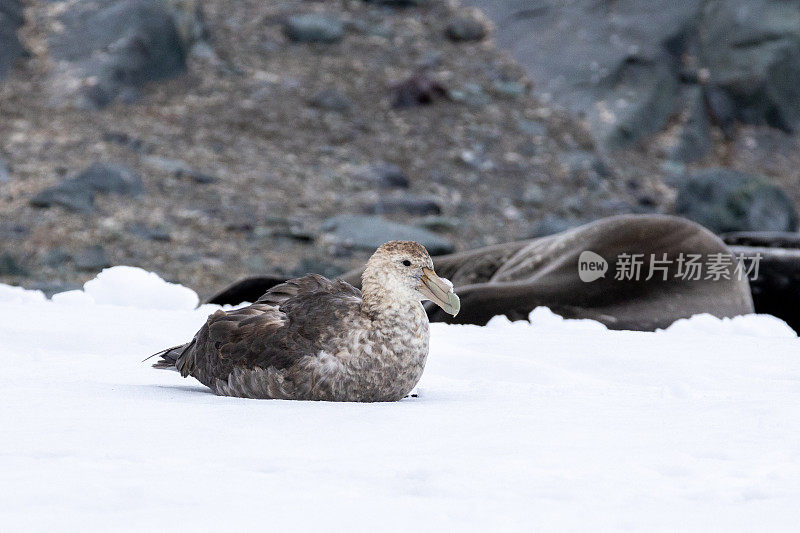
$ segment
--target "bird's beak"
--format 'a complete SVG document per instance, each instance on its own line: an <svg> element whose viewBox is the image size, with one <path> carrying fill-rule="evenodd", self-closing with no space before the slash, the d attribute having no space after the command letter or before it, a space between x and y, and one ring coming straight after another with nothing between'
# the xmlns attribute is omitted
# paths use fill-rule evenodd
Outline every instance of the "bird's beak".
<svg viewBox="0 0 800 533"><path fill-rule="evenodd" d="M453 316L457 315L460 309L460 301L458 296L454 293L452 284L446 280L437 276L433 270L423 267L423 273L420 279L420 284L417 289L422 295L440 307L447 313Z"/></svg>

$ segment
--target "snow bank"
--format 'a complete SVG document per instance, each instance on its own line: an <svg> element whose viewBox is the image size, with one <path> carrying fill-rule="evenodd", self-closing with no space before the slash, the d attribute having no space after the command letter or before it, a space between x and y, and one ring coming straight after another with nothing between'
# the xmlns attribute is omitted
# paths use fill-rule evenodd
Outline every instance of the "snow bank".
<svg viewBox="0 0 800 533"><path fill-rule="evenodd" d="M112 305L145 309L180 310L190 310L196 308L199 302L199 296L192 290L178 284L168 283L155 274L136 267L122 266L104 269L96 278L87 282L84 286L84 294L91 298L83 301L92 301L98 304Z"/></svg>
<svg viewBox="0 0 800 533"><path fill-rule="evenodd" d="M517 530L642 531L795 531L800 479L800 340L777 319L755 315L726 320L700 315L656 333L610 331L597 322L566 320L541 307L531 312L531 323L496 318L486 327L432 324L431 355L416 396L394 404L344 404L250 400L216 397L194 381L151 368L140 360L157 350L187 340L215 307L195 308L196 294L137 269L119 267L105 271L83 289L45 299L41 293L0 285L0 355L4 385L0 390L0 521L6 530L297 530L314 529L365 531Z"/></svg>

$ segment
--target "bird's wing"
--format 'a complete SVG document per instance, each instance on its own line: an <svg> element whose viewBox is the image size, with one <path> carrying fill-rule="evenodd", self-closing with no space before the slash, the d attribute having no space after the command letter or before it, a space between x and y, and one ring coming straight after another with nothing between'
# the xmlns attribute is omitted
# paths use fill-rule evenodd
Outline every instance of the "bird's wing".
<svg viewBox="0 0 800 533"><path fill-rule="evenodd" d="M342 281L332 281L318 274L309 274L300 278L292 279L271 288L255 302L259 304L266 304L276 306L281 306L291 300L301 297L324 294L339 295L343 297L351 296L361 299L361 292L350 284Z"/></svg>
<svg viewBox="0 0 800 533"><path fill-rule="evenodd" d="M224 379L236 368L288 368L303 356L317 356L345 325L346 317L357 314L362 299L359 290L344 282L330 280L315 274L288 281L271 289L252 305L231 311L218 311L211 315L177 361L176 366L183 376L191 375L208 385L216 379Z"/></svg>

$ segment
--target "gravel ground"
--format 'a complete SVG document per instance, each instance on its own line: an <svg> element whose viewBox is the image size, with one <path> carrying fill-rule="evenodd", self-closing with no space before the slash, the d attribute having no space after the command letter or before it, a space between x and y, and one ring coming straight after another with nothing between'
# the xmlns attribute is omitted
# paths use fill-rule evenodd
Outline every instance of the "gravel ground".
<svg viewBox="0 0 800 533"><path fill-rule="evenodd" d="M47 35L58 29L57 17L69 4L31 1L22 37L31 54L0 87L0 157L9 167L9 180L0 182L0 236L7 265L0 282L32 286L67 287L93 277L103 260L78 260L87 247L101 245L108 263L140 266L192 287L205 296L242 277L263 272L298 274L308 270L338 271L360 264L369 254L324 235L323 220L340 213L365 213L381 198L418 196L440 205L442 220L406 213L386 214L392 220L412 224L427 220L460 249L528 237L545 221L586 220L623 211L654 208L670 200L670 190L657 182L596 168L591 140L582 125L528 96L525 73L492 44L491 37L478 42L452 42L444 30L454 15L480 16L443 2L431 2L430 7L392 10L360 2L240 1L232 13L230 1L212 0L203 3L213 53L196 46L184 76L146 86L134 105L115 103L99 111L77 108L53 89L54 60L48 53ZM30 206L34 194L97 162L121 163L141 173L146 194L137 198L98 195L90 215ZM334 44L297 44L286 41L282 24L290 14L331 11L345 21L345 38ZM423 68L453 96L436 98L432 104L393 109L394 86ZM399 165L411 181L409 190L382 190L362 177L366 168L383 163ZM319 109L312 101L323 90L335 91L353 104L343 111ZM177 160L185 167L217 179L204 184L169 167Z"/></svg>

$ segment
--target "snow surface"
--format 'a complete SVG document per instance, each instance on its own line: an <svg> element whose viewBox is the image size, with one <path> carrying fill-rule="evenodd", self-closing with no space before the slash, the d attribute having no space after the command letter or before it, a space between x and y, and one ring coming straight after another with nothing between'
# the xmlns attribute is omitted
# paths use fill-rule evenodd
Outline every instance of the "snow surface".
<svg viewBox="0 0 800 533"><path fill-rule="evenodd" d="M417 396L390 405L245 400L214 396L196 382L171 372L153 370L141 359L159 349L188 340L215 306L195 307L197 295L138 269L115 267L77 290L47 299L39 292L0 285L0 354L3 382L0 392L0 522L4 531L237 530L419 531L498 530L555 531L796 531L800 515L800 341L782 321L765 315L724 320L701 315L656 333L610 331L597 322L565 320L540 307L531 314L532 323L493 319L487 327L432 325L431 354Z"/></svg>

